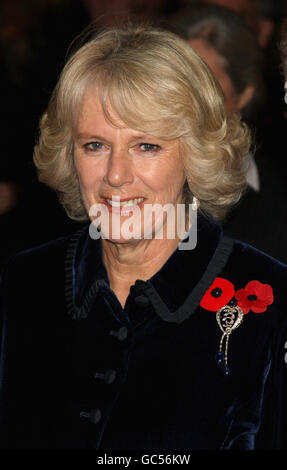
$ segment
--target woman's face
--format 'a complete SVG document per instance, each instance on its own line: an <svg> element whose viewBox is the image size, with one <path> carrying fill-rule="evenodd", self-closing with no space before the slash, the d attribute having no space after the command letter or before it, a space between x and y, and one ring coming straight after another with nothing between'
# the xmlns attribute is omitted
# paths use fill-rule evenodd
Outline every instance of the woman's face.
<svg viewBox="0 0 287 470"><path fill-rule="evenodd" d="M101 224L101 231L104 238L112 239L118 242L125 242L126 238L120 232L120 238L113 236L112 230L122 228L124 224L131 215L135 215L133 230L137 233L133 238L144 238L144 230L149 231L151 223L144 215L145 208L158 204L162 206L169 203L175 205L182 202L182 195L185 178L183 166L180 156L178 140L163 140L128 127L123 123L112 109L109 110L117 128L106 120L96 92L90 91L85 95L74 141L74 156L76 169L78 174L82 198L91 220L95 218L95 213L88 212L94 204L103 204L105 215ZM161 222L153 221L152 230L156 231L160 228L157 224ZM166 222L166 213L162 223L163 229Z"/></svg>

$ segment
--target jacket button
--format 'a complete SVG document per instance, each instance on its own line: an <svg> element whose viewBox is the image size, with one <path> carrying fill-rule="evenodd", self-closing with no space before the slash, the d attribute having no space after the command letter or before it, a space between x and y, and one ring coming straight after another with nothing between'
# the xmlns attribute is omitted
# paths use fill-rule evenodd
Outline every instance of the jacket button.
<svg viewBox="0 0 287 470"><path fill-rule="evenodd" d="M147 297L143 295L140 295L134 298L134 300L135 304L139 306L140 307L146 307L149 303L149 301Z"/></svg>
<svg viewBox="0 0 287 470"><path fill-rule="evenodd" d="M92 410L89 412L81 411L80 414L80 418L86 418L90 420L93 424L97 424L101 419L101 413L100 409L94 409L96 410Z"/></svg>
<svg viewBox="0 0 287 470"><path fill-rule="evenodd" d="M126 327L124 326L119 329L120 330L114 331L115 330L110 331L110 335L116 336L118 340L121 341L125 340L127 337L128 331Z"/></svg>
<svg viewBox="0 0 287 470"><path fill-rule="evenodd" d="M116 376L116 371L114 370L109 370L104 373L99 373L97 372L94 377L97 378L104 380L107 384L111 384L115 380Z"/></svg>

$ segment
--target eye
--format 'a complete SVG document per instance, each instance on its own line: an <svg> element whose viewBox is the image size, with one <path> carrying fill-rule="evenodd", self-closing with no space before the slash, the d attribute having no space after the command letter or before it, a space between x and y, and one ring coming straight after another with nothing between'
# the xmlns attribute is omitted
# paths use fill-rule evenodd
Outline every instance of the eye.
<svg viewBox="0 0 287 470"><path fill-rule="evenodd" d="M85 144L84 147L86 150L93 151L97 151L102 149L103 148L103 144L100 142L96 141L94 142L90 142Z"/></svg>
<svg viewBox="0 0 287 470"><path fill-rule="evenodd" d="M152 152L156 151L160 149L160 146L155 144L145 143L140 143L139 145L141 150L143 150L145 152Z"/></svg>

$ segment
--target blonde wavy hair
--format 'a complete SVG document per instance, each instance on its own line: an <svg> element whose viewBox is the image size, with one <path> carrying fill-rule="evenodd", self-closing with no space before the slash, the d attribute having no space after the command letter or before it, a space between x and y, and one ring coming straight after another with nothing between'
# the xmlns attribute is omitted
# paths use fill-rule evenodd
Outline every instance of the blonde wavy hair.
<svg viewBox="0 0 287 470"><path fill-rule="evenodd" d="M128 127L165 139L179 139L186 180L184 191L185 204L189 204L194 196L199 200L201 210L219 219L223 219L229 208L239 200L245 188L250 142L250 132L239 116L227 121L221 89L208 67L185 41L168 31L143 25L128 25L127 27L107 29L94 35L71 56L62 72L47 109L40 122L40 136L34 152L34 160L40 181L55 189L69 217L75 220L88 220L87 211L83 204L73 157L73 141L84 95L92 87L96 87L106 118L111 121L108 104Z"/></svg>

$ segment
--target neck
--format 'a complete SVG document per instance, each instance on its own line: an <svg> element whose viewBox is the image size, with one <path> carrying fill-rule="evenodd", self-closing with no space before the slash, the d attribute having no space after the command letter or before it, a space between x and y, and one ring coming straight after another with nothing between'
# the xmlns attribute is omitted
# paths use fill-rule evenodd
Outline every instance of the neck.
<svg viewBox="0 0 287 470"><path fill-rule="evenodd" d="M137 279L146 280L153 276L163 265L177 247L180 241L179 239L165 239L137 240L127 243L114 243L108 240L103 239L102 248L103 246L103 261L105 265L110 283L110 287L116 294L123 307L129 293L130 287L134 284Z"/></svg>

